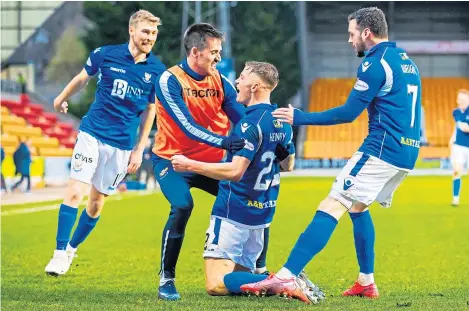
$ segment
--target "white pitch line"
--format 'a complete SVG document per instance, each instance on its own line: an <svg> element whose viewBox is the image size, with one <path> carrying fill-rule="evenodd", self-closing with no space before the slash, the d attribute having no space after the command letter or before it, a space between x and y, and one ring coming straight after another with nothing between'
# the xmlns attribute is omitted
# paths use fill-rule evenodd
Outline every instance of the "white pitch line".
<svg viewBox="0 0 469 311"><path fill-rule="evenodd" d="M1 212L1 216L8 216L20 214L25 214L38 212L51 210L55 210L60 208L60 204L52 204L54 205L48 204L50 205L45 205L28 208L15 209L7 211ZM117 200L121 200L125 199L134 198L140 196L145 196L156 192L152 190L150 191L146 191L140 192L137 194L123 196L119 195L114 195L110 197L105 201L107 202ZM81 203L79 207L83 207L87 205L86 204L82 204Z"/></svg>

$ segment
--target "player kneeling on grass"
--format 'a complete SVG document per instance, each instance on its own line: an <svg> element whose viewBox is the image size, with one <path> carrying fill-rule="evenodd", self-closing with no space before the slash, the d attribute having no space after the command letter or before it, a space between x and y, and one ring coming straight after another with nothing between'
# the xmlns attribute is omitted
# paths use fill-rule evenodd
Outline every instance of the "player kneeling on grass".
<svg viewBox="0 0 469 311"><path fill-rule="evenodd" d="M272 64L260 62L247 62L243 71L235 82L238 90L237 101L247 106L246 115L236 126L232 134L245 140L245 147L234 154L229 153L225 163L208 163L191 160L181 155L172 156L172 163L175 170L180 172L189 171L220 180L218 195L213 207L204 250L206 277L206 290L211 295L241 294L240 285L265 279L267 275L253 274L256 261L262 251L264 243L264 228L269 227L274 215L280 184L280 170L292 171L294 161L294 147L292 143L292 129L290 125L281 123L271 115L277 106L270 104L270 93L278 83L278 71ZM317 301L313 289L306 286L305 278L297 283L296 292L307 301ZM311 287L315 286L308 281Z"/></svg>

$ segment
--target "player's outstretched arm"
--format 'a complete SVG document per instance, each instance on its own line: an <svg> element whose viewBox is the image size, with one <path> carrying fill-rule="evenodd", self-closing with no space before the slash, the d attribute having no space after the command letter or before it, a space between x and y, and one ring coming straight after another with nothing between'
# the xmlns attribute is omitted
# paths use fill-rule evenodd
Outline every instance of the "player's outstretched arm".
<svg viewBox="0 0 469 311"><path fill-rule="evenodd" d="M85 87L91 78L84 68L80 73L75 76L64 89L55 99L53 104L55 111L60 112L67 113L68 109L68 105L66 101L72 96L78 92Z"/></svg>
<svg viewBox="0 0 469 311"><path fill-rule="evenodd" d="M235 137L226 137L213 133L197 123L192 116L185 103L182 94L182 88L177 80L169 71L165 71L160 77L159 75L156 85L156 96L172 119L185 134L187 136L192 139L217 148L228 150L234 153L244 147L244 141Z"/></svg>
<svg viewBox="0 0 469 311"><path fill-rule="evenodd" d="M241 156L234 156L231 162L219 163L209 163L192 160L182 155L176 155L171 158L173 168L179 172L184 172L188 171L197 173L214 179L231 181L236 182L240 181L251 162L249 159Z"/></svg>
<svg viewBox="0 0 469 311"><path fill-rule="evenodd" d="M154 103L150 103L147 108L142 115L139 130L139 135L137 143L132 151L129 161L127 172L130 173L135 173L141 165L143 157L143 153L145 149L148 138L151 131L152 125L154 121L156 113L156 107Z"/></svg>

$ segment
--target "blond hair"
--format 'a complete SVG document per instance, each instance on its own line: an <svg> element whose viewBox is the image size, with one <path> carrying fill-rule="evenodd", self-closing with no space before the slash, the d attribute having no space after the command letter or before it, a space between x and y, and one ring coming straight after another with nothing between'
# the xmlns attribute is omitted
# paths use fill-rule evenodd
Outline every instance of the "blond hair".
<svg viewBox="0 0 469 311"><path fill-rule="evenodd" d="M457 92L460 93L464 94L468 96L469 96L469 90L467 89L461 89Z"/></svg>
<svg viewBox="0 0 469 311"><path fill-rule="evenodd" d="M272 64L265 62L249 61L245 63L245 67L249 68L251 73L255 73L264 83L266 83L267 87L272 90L276 87L279 81L279 74L277 68Z"/></svg>
<svg viewBox="0 0 469 311"><path fill-rule="evenodd" d="M160 18L155 16L151 13L148 11L144 10L140 10L132 14L132 15L129 20L129 27L135 27L139 22L146 21L152 23L156 23L157 26L160 26L162 24Z"/></svg>

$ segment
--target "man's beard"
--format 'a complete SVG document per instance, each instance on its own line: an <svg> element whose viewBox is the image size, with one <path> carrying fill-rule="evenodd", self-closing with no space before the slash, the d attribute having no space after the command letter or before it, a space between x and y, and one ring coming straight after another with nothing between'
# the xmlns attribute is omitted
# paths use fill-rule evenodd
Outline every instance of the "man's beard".
<svg viewBox="0 0 469 311"><path fill-rule="evenodd" d="M366 47L364 42L362 40L357 46L357 57L361 58L365 56L365 51Z"/></svg>

